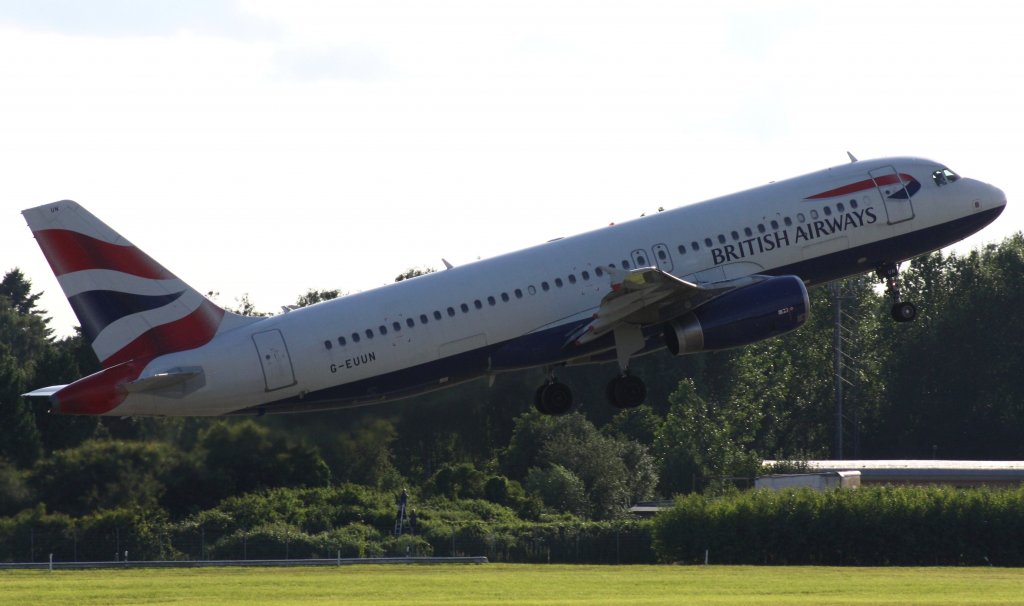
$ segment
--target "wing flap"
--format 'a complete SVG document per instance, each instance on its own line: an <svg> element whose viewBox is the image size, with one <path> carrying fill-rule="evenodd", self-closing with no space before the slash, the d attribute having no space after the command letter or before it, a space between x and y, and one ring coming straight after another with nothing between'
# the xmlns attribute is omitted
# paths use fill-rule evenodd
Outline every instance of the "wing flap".
<svg viewBox="0 0 1024 606"><path fill-rule="evenodd" d="M698 284L681 279L654 267L649 267L626 270L610 267L602 267L610 276L611 292L604 296L591 322L572 334L566 342L581 345L599 338L625 324L642 325L667 321L693 310L706 302L731 290L763 280L765 276L756 275L707 284Z"/></svg>

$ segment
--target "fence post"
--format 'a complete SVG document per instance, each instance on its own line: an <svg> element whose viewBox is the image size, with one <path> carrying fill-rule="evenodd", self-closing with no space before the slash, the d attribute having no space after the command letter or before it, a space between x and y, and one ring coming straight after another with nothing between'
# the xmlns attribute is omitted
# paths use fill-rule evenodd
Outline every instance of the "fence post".
<svg viewBox="0 0 1024 606"><path fill-rule="evenodd" d="M53 570L53 555L51 552L49 555L49 571L52 572Z"/></svg>
<svg viewBox="0 0 1024 606"><path fill-rule="evenodd" d="M34 527L30 527L30 548L29 561L34 563Z"/></svg>

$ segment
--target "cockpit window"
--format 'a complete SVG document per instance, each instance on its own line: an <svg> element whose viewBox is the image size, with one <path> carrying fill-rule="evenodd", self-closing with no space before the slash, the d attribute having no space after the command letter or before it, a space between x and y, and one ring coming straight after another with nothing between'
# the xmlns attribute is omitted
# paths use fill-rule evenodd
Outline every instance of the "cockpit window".
<svg viewBox="0 0 1024 606"><path fill-rule="evenodd" d="M955 181L960 178L957 174L946 168L933 171L932 177L934 181L939 187Z"/></svg>

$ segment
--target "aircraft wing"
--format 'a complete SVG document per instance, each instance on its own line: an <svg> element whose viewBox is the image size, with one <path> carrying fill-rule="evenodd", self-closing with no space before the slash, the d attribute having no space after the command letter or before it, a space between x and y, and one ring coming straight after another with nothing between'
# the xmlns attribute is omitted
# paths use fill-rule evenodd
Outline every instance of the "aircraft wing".
<svg viewBox="0 0 1024 606"><path fill-rule="evenodd" d="M567 343L585 344L615 330L619 325L643 325L665 322L682 315L731 290L752 284L767 278L756 275L706 284L696 284L679 278L653 267L639 268L630 271L609 267L602 267L611 276L611 292L604 296L597 312L590 323L572 334Z"/></svg>

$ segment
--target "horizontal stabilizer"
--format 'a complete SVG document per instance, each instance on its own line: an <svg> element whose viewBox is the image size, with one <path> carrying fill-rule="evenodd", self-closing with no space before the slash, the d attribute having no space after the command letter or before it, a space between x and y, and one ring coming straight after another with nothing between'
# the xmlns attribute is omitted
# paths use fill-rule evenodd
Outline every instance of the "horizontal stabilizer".
<svg viewBox="0 0 1024 606"><path fill-rule="evenodd" d="M50 397L68 385L57 385L37 389L28 393L20 394L24 397Z"/></svg>
<svg viewBox="0 0 1024 606"><path fill-rule="evenodd" d="M191 367L189 368L179 368L128 382L121 385L121 389L130 393L161 390L184 382L188 380L199 376L203 374L203 370L198 367Z"/></svg>

